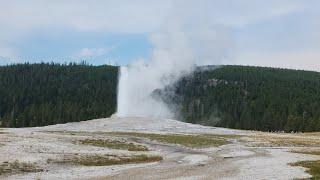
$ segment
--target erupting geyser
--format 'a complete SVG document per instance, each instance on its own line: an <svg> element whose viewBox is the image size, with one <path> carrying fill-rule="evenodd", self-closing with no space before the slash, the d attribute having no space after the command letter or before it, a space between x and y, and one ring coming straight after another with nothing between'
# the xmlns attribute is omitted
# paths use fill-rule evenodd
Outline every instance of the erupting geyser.
<svg viewBox="0 0 320 180"><path fill-rule="evenodd" d="M126 66L121 66L119 70L118 90L117 101L117 116L121 117L126 116L128 112L127 113L128 108L127 105L128 105L126 101L128 99L127 97L128 93L126 92L128 88L126 86L128 83L127 78L128 80L128 71Z"/></svg>
<svg viewBox="0 0 320 180"><path fill-rule="evenodd" d="M155 99L153 95L155 90L164 89L165 87L174 83L182 77L192 72L196 64L201 65L218 64L227 57L230 47L230 40L228 31L224 28L216 25L211 22L190 24L188 23L189 17L180 16L168 20L163 29L158 32L150 34L149 40L153 48L149 59L139 59L127 66L122 66L120 69L118 87L118 95L117 114L119 117L134 116L149 116L165 118L172 118L176 112L172 113L175 109L170 108L163 102L159 99ZM207 19L205 18L196 18L199 19ZM183 3L182 5L178 7L183 7Z"/></svg>
<svg viewBox="0 0 320 180"><path fill-rule="evenodd" d="M153 91L158 88L161 88L162 85L157 83L154 76L150 73L153 69L143 65L139 64L140 65L124 66L120 67L119 79L118 86L118 92L117 117L141 117L145 116L154 117L172 117L170 112L165 104L159 101L155 100L152 96Z"/></svg>

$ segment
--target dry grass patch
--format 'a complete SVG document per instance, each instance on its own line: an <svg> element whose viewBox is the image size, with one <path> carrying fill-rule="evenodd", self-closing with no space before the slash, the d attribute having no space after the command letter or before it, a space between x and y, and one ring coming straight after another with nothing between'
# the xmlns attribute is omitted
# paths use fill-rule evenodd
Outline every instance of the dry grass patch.
<svg viewBox="0 0 320 180"><path fill-rule="evenodd" d="M316 155L320 155L320 151L292 151L290 152L297 153L305 154Z"/></svg>
<svg viewBox="0 0 320 180"><path fill-rule="evenodd" d="M254 146L265 146L265 145L274 147L285 146L292 146L301 147L310 146L315 147L320 146L320 136L313 136L302 134L274 134L260 133L262 134L258 134L248 137L251 138L253 142L259 142Z"/></svg>
<svg viewBox="0 0 320 180"><path fill-rule="evenodd" d="M91 135L95 134L93 132L77 131L39 131L43 133L55 134L68 135L72 135L77 136L75 135L82 136L90 135L93 134Z"/></svg>
<svg viewBox="0 0 320 180"><path fill-rule="evenodd" d="M9 134L8 128L0 128L0 134Z"/></svg>
<svg viewBox="0 0 320 180"><path fill-rule="evenodd" d="M142 155L125 156L107 155L70 155L66 156L61 160L53 161L55 160L48 160L48 163L62 163L79 165L90 166L103 166L116 165L125 164L144 163L155 162L163 160L161 156L150 156L142 154Z"/></svg>
<svg viewBox="0 0 320 180"><path fill-rule="evenodd" d="M205 147L220 146L229 143L228 138L222 136L216 135L191 135L171 134L159 134L143 133L123 132L110 132L109 134L134 137L145 138L152 140L154 140L160 142L172 144L177 144L188 147L205 148Z"/></svg>
<svg viewBox="0 0 320 180"><path fill-rule="evenodd" d="M30 172L41 172L44 170L34 165L36 164L30 163L20 162L17 160L13 162L4 162L0 164L0 175L10 174L14 174Z"/></svg>
<svg viewBox="0 0 320 180"><path fill-rule="evenodd" d="M320 179L320 162L319 160L317 161L302 161L294 163L292 163L289 165L296 166L301 166L307 168L307 170L306 172L313 176L312 177L311 179ZM297 153L305 154L316 155L320 155L320 151L292 151L290 152Z"/></svg>
<svg viewBox="0 0 320 180"><path fill-rule="evenodd" d="M230 143L230 139L233 139L238 138L243 136L233 135L213 135L209 134L197 135L193 135L171 134L160 134L146 133L124 132L85 132L81 131L75 132L77 131L47 131L47 133L56 133L72 135L106 135L111 136L130 137L145 138L156 141L165 143L182 145L188 147L202 148L209 147L215 147Z"/></svg>
<svg viewBox="0 0 320 180"><path fill-rule="evenodd" d="M113 149L118 149L132 151L148 151L148 149L147 147L142 145L129 142L118 140L113 140L95 139L87 139L83 140L79 140L78 142L85 145L89 145L101 147L107 147Z"/></svg>
<svg viewBox="0 0 320 180"><path fill-rule="evenodd" d="M306 172L310 174L311 176L312 174L312 178L310 179L320 179L320 161L301 161L296 163L290 164L293 166L301 166L307 168L307 171Z"/></svg>

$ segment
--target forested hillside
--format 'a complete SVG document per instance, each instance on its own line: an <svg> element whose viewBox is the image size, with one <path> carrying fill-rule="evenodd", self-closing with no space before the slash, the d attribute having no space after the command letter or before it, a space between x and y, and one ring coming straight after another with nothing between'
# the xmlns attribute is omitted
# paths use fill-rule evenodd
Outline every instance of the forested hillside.
<svg viewBox="0 0 320 180"><path fill-rule="evenodd" d="M269 131L320 131L320 73L314 72L280 69L256 67L232 66L225 66L217 68L208 66L200 68L190 76L181 79L174 87L175 95L172 103L180 109L180 118L189 122L217 126L241 129L247 129ZM168 88L169 91L174 88Z"/></svg>
<svg viewBox="0 0 320 180"><path fill-rule="evenodd" d="M1 126L10 127L19 127L38 126L76 121L86 120L96 118L109 116L115 112L116 104L116 93L118 68L113 66L92 66L84 64L75 64L61 65L53 64L20 64L0 67L0 120Z"/></svg>
<svg viewBox="0 0 320 180"><path fill-rule="evenodd" d="M256 67L234 66L224 66L218 67L206 66L197 68L195 72L188 76L183 78L174 85L163 90L156 90L154 95L159 95L172 109L176 108L177 118L187 122L241 129L248 129L268 131L320 131L320 73L314 72ZM38 126L107 117L116 112L116 101L118 73L118 68L113 66L92 66L84 64L70 64L66 65L54 64L20 64L0 67L0 125L6 127L19 127Z"/></svg>

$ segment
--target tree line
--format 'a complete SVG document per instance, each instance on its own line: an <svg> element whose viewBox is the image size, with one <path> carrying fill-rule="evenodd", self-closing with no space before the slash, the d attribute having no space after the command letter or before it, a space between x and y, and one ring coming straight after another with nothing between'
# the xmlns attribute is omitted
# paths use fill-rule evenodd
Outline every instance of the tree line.
<svg viewBox="0 0 320 180"><path fill-rule="evenodd" d="M101 66L92 66L85 63L81 63L59 64L53 63L27 64L18 64L0 67L0 122L2 127L21 127L40 126L77 121L85 120L109 116L115 112L116 108L116 94L118 67L105 65Z"/></svg>
<svg viewBox="0 0 320 180"><path fill-rule="evenodd" d="M192 73L183 77L176 83L163 89L154 91L154 95L168 104L170 108L175 110L177 118L186 122L240 129L246 129L268 131L284 131L288 132L295 131L320 131L320 73L317 72L246 66L203 66L198 68ZM77 64L73 63L67 64L46 63L30 64L26 63L0 67L0 125L4 127L21 127L40 126L99 118L111 116L116 111L118 71L118 67L105 65L99 66L94 66L83 63Z"/></svg>
<svg viewBox="0 0 320 180"><path fill-rule="evenodd" d="M320 73L316 72L282 69L258 67L236 66L226 66L218 67L208 66L206 67L199 67L195 72L188 76L184 77L174 85L174 90L175 98L170 98L179 109L179 118L188 122L216 126L240 129L246 129L268 131L284 131L288 132L295 131L303 132L308 131L320 131Z"/></svg>

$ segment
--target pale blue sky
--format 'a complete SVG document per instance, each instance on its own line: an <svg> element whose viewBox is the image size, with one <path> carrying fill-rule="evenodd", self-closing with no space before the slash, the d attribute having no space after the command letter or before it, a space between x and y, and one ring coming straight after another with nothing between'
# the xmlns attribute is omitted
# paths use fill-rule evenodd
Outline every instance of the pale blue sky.
<svg viewBox="0 0 320 180"><path fill-rule="evenodd" d="M133 59L141 57L148 57L150 50L152 47L148 41L147 35L142 33L140 34L124 34L96 32L75 32L68 30L60 32L57 36L53 37L45 33L35 34L14 45L19 51L19 56L40 59L53 58L57 61L64 61L69 59L67 58L76 59L85 59L94 64L101 64L108 63L111 61L120 64L128 63ZM59 60L60 58L64 60Z"/></svg>
<svg viewBox="0 0 320 180"><path fill-rule="evenodd" d="M320 71L320 2L316 0L191 0L139 0L135 1L127 0L68 0L31 0L27 1L17 0L0 0L0 64L15 62L24 62L55 61L60 62L74 60L86 59L93 64L102 64L107 63L126 64L140 58L148 59L151 55L155 45L150 38L156 33L170 30L172 26L186 33L193 31L191 27L196 26L205 29L211 28L217 30L216 36L220 37L216 44L212 44L213 53L220 54L228 51L227 57L220 61L214 61L223 64L236 64L270 66L314 70ZM203 36L210 38L215 35L211 34Z"/></svg>

